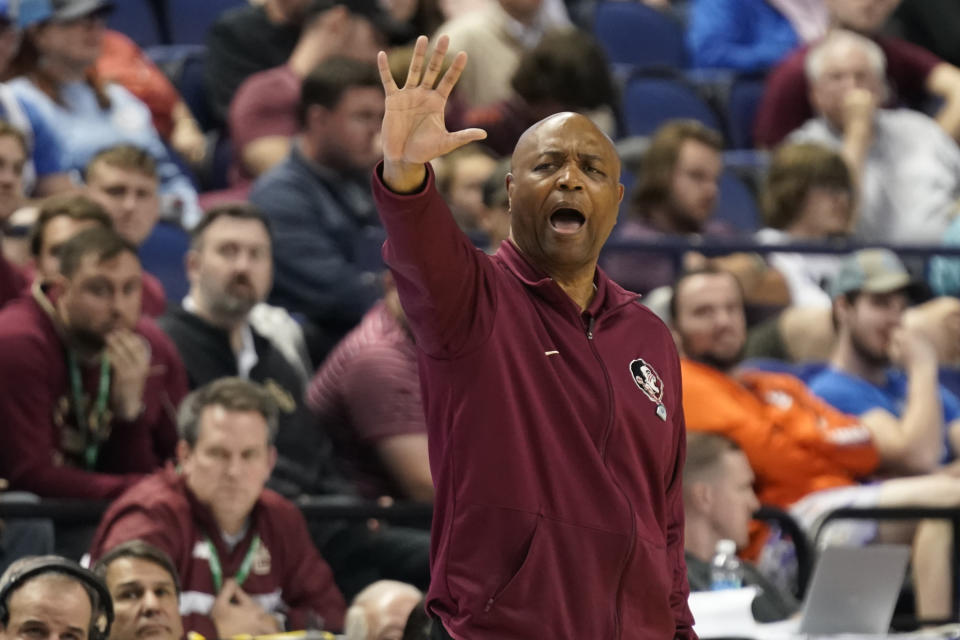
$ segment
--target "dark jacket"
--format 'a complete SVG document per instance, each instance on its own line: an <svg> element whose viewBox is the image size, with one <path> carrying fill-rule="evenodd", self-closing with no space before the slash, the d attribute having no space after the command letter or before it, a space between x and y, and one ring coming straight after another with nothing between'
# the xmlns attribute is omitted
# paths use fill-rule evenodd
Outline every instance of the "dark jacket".
<svg viewBox="0 0 960 640"><path fill-rule="evenodd" d="M272 226L275 275L271 303L302 314L337 339L359 322L365 312L381 295L378 273L382 266L379 250L383 237L366 178L341 174L308 161L296 145L286 160L256 181L249 199L266 213Z"/></svg>
<svg viewBox="0 0 960 640"><path fill-rule="evenodd" d="M685 439L678 357L668 329L632 295L597 270L595 299L584 314L553 280L529 263L508 240L492 258L475 249L457 227L434 185L432 171L422 192L403 196L391 193L375 175L374 192L388 236L383 255L394 274L405 311L416 339L436 496L432 536L432 579L426 606L458 640L555 638L632 639L693 638L683 546L682 473Z"/></svg>
<svg viewBox="0 0 960 640"><path fill-rule="evenodd" d="M258 361L249 374L250 379L264 385L275 398L280 409L279 427L276 444L279 455L276 467L271 478L271 486L285 495L294 496L303 493L341 493L347 491L346 482L337 480L339 474L334 465L331 441L326 433L313 418L303 401L305 382L281 352L266 338L251 328ZM200 317L177 306L172 308L157 322L176 344L185 365L190 387L194 389L222 377L238 375L237 357L231 346L228 332L210 324Z"/></svg>

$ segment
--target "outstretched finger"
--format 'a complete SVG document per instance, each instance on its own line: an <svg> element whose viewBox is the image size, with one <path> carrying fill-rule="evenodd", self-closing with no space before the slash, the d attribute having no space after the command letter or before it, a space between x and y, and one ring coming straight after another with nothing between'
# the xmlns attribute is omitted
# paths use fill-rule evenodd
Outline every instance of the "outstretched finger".
<svg viewBox="0 0 960 640"><path fill-rule="evenodd" d="M422 81L422 85L428 89L432 88L442 68L443 64L449 45L449 37L445 35L439 38L432 54Z"/></svg>
<svg viewBox="0 0 960 640"><path fill-rule="evenodd" d="M443 154L448 153L458 148L475 141L481 140L486 138L487 134L485 130L477 128L469 128L449 133L445 140Z"/></svg>
<svg viewBox="0 0 960 640"><path fill-rule="evenodd" d="M422 35L417 38L413 54L408 71L408 74L403 88L409 88L419 86L423 65L428 43L428 38Z"/></svg>
<svg viewBox="0 0 960 640"><path fill-rule="evenodd" d="M379 51L377 58L377 62L381 80L385 94L389 96L399 90L394 80L389 66L388 57L384 51Z"/></svg>
<svg viewBox="0 0 960 640"><path fill-rule="evenodd" d="M467 59L467 53L461 50L455 57L450 67L444 75L437 87L437 91L445 98L448 98L453 88L459 79L462 72L466 65Z"/></svg>

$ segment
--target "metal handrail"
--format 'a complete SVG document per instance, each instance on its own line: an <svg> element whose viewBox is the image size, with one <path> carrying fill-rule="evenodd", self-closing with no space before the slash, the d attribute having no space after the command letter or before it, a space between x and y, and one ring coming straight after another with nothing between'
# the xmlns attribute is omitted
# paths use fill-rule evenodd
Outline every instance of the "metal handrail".
<svg viewBox="0 0 960 640"><path fill-rule="evenodd" d="M347 496L311 496L305 495L293 500L308 521L321 519L362 521L373 518L396 524L419 525L429 524L432 516L432 505L428 503L400 502L388 506ZM72 524L95 524L99 522L110 503L106 501L71 499L42 499L36 502L0 502L0 518L13 519L50 519L57 523Z"/></svg>
<svg viewBox="0 0 960 640"><path fill-rule="evenodd" d="M672 254L693 251L711 255L741 252L750 252L764 254L779 253L845 254L862 249L871 248L886 248L902 256L930 257L935 255L949 257L960 257L960 245L901 245L839 241L811 242L798 242L782 244L759 243L749 238L711 238L663 235L654 238L646 239L622 239L610 238L604 246L604 251L637 251Z"/></svg>

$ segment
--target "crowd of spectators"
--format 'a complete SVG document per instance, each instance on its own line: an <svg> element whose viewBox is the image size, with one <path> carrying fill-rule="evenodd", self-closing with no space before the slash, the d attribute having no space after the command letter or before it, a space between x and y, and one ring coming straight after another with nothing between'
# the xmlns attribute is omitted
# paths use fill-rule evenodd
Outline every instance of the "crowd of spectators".
<svg viewBox="0 0 960 640"><path fill-rule="evenodd" d="M681 354L689 454L685 471L686 558L692 589L709 588L708 563L718 540L731 538L749 559L747 579L763 588L753 612L762 621L788 617L800 607L763 550L768 530L749 525L760 503L781 507L812 533L825 513L842 506L960 506L960 255L935 256L936 246L960 247L960 13L949 0L634 0L683 22L688 68L629 71L693 78L704 69L764 80L747 170L731 152L730 132L686 117L666 121L644 140L624 139L623 69L609 63L601 33L593 33L588 2L553 0L250 0L239 0L212 23L203 46L203 109L178 85L177 65L109 26L115 0L0 0L0 466L0 502L68 498L111 502L97 529L29 519L0 527L0 570L23 556L53 552L88 560L114 602L112 639L133 640L142 624L161 626L170 640L192 630L210 638L308 628L343 630L349 639L400 638L411 610L421 613L429 577L430 535L427 529L343 520L306 521L292 501L302 496L339 496L350 501L434 501L434 488L418 370L419 348L380 253L385 235L369 180L379 159L384 96L375 54L386 49L396 82L405 79L417 33L446 34L469 61L445 111L447 128L481 127L488 136L435 161L436 185L476 250L494 253L510 241L509 157L523 131L552 112L582 112L624 150L624 200L601 267L616 283L639 294L671 329ZM875 523L836 527L823 539L842 543L897 542L914 545L913 580L918 616L943 619L951 613L949 529L925 520L904 528ZM188 250L164 259L183 266L183 282L149 270L140 254L160 230L182 234ZM744 183L760 218L751 229L723 212L724 180ZM226 182L211 190L203 179L229 140ZM712 85L698 88L722 112L724 94ZM26 581L21 591L70 587ZM427 619L402 637L426 637Z"/></svg>

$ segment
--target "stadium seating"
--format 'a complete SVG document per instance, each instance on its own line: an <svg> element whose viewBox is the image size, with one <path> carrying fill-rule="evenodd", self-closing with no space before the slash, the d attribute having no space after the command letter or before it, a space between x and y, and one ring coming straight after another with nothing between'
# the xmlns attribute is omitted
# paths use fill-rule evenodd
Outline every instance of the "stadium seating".
<svg viewBox="0 0 960 640"><path fill-rule="evenodd" d="M636 136L649 135L665 122L672 119L687 118L698 120L707 126L716 130L722 130L721 124L714 110L680 77L634 73L628 81L623 94L623 117L627 135Z"/></svg>
<svg viewBox="0 0 960 640"><path fill-rule="evenodd" d="M725 106L726 116L726 128L730 145L733 149L750 149L754 147L753 140L753 125L756 112L764 90L765 82L762 77L744 76L736 79L731 86L728 100Z"/></svg>
<svg viewBox="0 0 960 640"><path fill-rule="evenodd" d="M155 46L164 43L164 35L159 18L150 0L124 0L114 4L114 9L108 20L108 28L123 33L133 40L142 48Z"/></svg>
<svg viewBox="0 0 960 640"><path fill-rule="evenodd" d="M720 176L719 195L716 211L714 216L716 220L725 222L741 232L751 233L759 229L760 221L760 213L754 195L746 184L732 172L727 170Z"/></svg>
<svg viewBox="0 0 960 640"><path fill-rule="evenodd" d="M167 14L169 16L171 44L204 44L210 27L224 11L247 4L246 0L166 0Z"/></svg>
<svg viewBox="0 0 960 640"><path fill-rule="evenodd" d="M140 248L140 257L144 270L156 276L162 283L169 301L180 301L188 292L188 284L185 271L184 258L189 248L189 234L177 225L162 220L156 226L151 234Z"/></svg>
<svg viewBox="0 0 960 640"><path fill-rule="evenodd" d="M598 3L594 18L594 33L597 39L606 50L611 63L639 68L683 68L685 54L682 25L672 16L637 2L607 1Z"/></svg>
<svg viewBox="0 0 960 640"><path fill-rule="evenodd" d="M161 68L171 80L203 130L208 131L212 128L204 79L204 70L206 58L206 48L201 45L171 45L151 48L146 52L154 62Z"/></svg>

